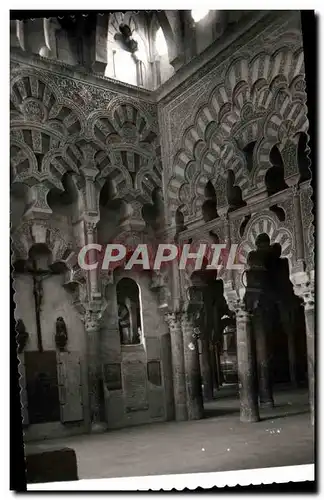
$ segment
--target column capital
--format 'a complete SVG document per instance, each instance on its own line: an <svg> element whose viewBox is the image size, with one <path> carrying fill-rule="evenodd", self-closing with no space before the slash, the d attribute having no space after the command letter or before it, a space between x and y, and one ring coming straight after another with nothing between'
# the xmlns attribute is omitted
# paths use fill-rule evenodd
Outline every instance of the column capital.
<svg viewBox="0 0 324 500"><path fill-rule="evenodd" d="M244 293L245 295L245 290L243 289L238 291L235 289L229 289L228 287L227 291L225 288L224 292L228 305L229 309L234 312L235 312L236 314L239 309L244 308L245 310L245 305L243 301Z"/></svg>
<svg viewBox="0 0 324 500"><path fill-rule="evenodd" d="M314 309L315 299L314 297L315 291L314 277L305 272L300 273L296 274L292 277L293 281L294 291L297 296L303 299L305 310L310 310Z"/></svg>
<svg viewBox="0 0 324 500"><path fill-rule="evenodd" d="M84 224L85 222L85 226L87 233L93 233L95 231L97 224L97 219L85 219Z"/></svg>
<svg viewBox="0 0 324 500"><path fill-rule="evenodd" d="M84 316L84 320L85 328L87 332L93 331L97 331L100 327L100 315L99 311L97 311L87 310Z"/></svg>
<svg viewBox="0 0 324 500"><path fill-rule="evenodd" d="M171 332L177 331L180 328L181 314L180 312L169 312L164 315L164 316L167 323L169 327Z"/></svg>

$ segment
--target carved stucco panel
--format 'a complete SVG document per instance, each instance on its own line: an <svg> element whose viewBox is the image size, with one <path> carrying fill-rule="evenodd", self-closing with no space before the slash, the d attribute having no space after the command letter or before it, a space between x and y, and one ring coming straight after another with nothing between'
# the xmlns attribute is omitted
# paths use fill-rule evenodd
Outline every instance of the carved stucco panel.
<svg viewBox="0 0 324 500"><path fill-rule="evenodd" d="M311 186L308 181L301 186L300 195L301 206L302 220L304 235L304 243L306 263L308 270L314 270L315 260L314 252L315 250L315 244L314 235L315 231L314 222L314 207L312 199L313 191Z"/></svg>

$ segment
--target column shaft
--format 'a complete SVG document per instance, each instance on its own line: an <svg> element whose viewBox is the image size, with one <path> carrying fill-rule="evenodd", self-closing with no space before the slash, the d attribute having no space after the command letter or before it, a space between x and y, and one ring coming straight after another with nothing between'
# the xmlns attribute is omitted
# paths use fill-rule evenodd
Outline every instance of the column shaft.
<svg viewBox="0 0 324 500"><path fill-rule="evenodd" d="M184 357L183 340L180 319L179 313L170 313L166 315L166 320L169 326L171 341L173 380L174 401L175 407L175 419L178 421L183 421L188 419L186 400L186 393L185 372Z"/></svg>
<svg viewBox="0 0 324 500"><path fill-rule="evenodd" d="M181 319L183 338L185 372L187 395L187 402L188 420L194 420L203 418L204 413L203 408L203 403L201 382L202 382L200 370L198 344L192 320L189 314L183 312Z"/></svg>
<svg viewBox="0 0 324 500"><path fill-rule="evenodd" d="M296 252L296 258L297 262L304 260L304 243L303 230L301 210L300 197L300 192L295 189L293 197L294 219L295 234Z"/></svg>
<svg viewBox="0 0 324 500"><path fill-rule="evenodd" d="M203 385L203 394L206 401L213 399L213 376L211 362L210 342L207 336L208 335L204 335L201 341L201 370Z"/></svg>
<svg viewBox="0 0 324 500"><path fill-rule="evenodd" d="M266 318L263 312L257 309L253 315L253 326L256 349L258 380L258 388L260 405L273 407L273 398L271 374L270 360L266 322L270 321L270 317Z"/></svg>
<svg viewBox="0 0 324 500"><path fill-rule="evenodd" d="M242 303L237 310L236 318L237 324L237 349L238 371L240 394L240 420L243 422L255 422L260 420L259 413L257 391L254 356L254 350L252 332L251 316L244 308Z"/></svg>
<svg viewBox="0 0 324 500"><path fill-rule="evenodd" d="M90 293L90 300L98 291L98 272L97 268L89 271ZM87 244L92 244L96 242L94 235L95 228L95 224L90 222L86 222L86 228ZM89 264L97 263L97 250L92 249L88 252L89 258Z"/></svg>
<svg viewBox="0 0 324 500"><path fill-rule="evenodd" d="M310 407L311 415L311 422L314 426L314 414L315 410L314 406L315 390L315 364L314 341L314 329L315 325L314 318L314 290L310 290L308 294L305 297L305 321L306 325L307 347L308 374L309 398Z"/></svg>
<svg viewBox="0 0 324 500"><path fill-rule="evenodd" d="M95 313L88 311L86 315L85 326L87 338L87 354L88 376L89 405L91 428L91 432L103 431L106 425L102 422L101 413L100 390L101 375L99 351L99 340L100 328L98 320Z"/></svg>

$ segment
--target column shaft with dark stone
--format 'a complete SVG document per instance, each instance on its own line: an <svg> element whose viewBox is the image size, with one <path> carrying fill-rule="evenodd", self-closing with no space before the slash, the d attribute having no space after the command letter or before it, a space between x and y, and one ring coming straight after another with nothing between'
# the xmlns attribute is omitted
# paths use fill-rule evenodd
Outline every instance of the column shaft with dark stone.
<svg viewBox="0 0 324 500"><path fill-rule="evenodd" d="M201 388L202 382L200 368L197 335L194 330L194 325L192 315L185 312L183 312L181 318L181 324L183 336L185 375L187 394L187 402L188 420L195 420L203 418L204 414L203 406L202 387Z"/></svg>
<svg viewBox="0 0 324 500"><path fill-rule="evenodd" d="M297 375L297 360L296 351L295 332L294 313L294 309L296 306L292 303L290 311L285 303L280 308L280 316L282 325L285 332L287 336L288 352L289 364L289 373L290 381L293 386L298 386Z"/></svg>
<svg viewBox="0 0 324 500"><path fill-rule="evenodd" d="M311 422L314 426L314 417L315 380L315 364L314 341L315 318L314 317L314 284L310 282L303 297L304 301L305 319L306 326L307 348L308 381L309 391L309 401L311 413Z"/></svg>
<svg viewBox="0 0 324 500"><path fill-rule="evenodd" d="M184 354L182 330L181 329L180 313L169 313L165 316L170 330L172 363L173 379L174 402L175 406L175 419L178 421L183 421L188 419L186 400L185 366L184 361Z"/></svg>
<svg viewBox="0 0 324 500"><path fill-rule="evenodd" d="M315 350L314 345L315 323L314 310L315 306L314 293L314 283L313 276L311 279L307 273L300 273L299 276L294 276L294 288L296 295L302 298L303 300L305 318L306 332L307 358L308 380L309 400L311 415L311 422L313 426L314 424L315 415L314 414L315 410L314 406L315 404L314 400L315 396Z"/></svg>
<svg viewBox="0 0 324 500"><path fill-rule="evenodd" d="M253 341L251 315L245 310L245 305L241 302L236 310L237 332L237 350L238 372L240 395L240 420L243 422L255 422L260 420L259 414L256 375L255 357Z"/></svg>
<svg viewBox="0 0 324 500"><path fill-rule="evenodd" d="M293 199L294 221L294 230L296 250L296 256L297 266L303 266L299 270L303 270L304 264L304 240L302 219L300 197L300 192L298 188L294 186L293 193Z"/></svg>
<svg viewBox="0 0 324 500"><path fill-rule="evenodd" d="M270 354L269 349L268 333L267 330L268 326L267 322L269 322L271 318L266 316L266 314L260 307L253 312L253 330L256 348L258 383L258 391L260 404L263 406L273 407L273 396L271 376Z"/></svg>
<svg viewBox="0 0 324 500"><path fill-rule="evenodd" d="M203 392L204 398L207 402L213 398L213 381L212 364L210 346L210 341L205 332L201 340L201 364L200 362L203 387Z"/></svg>
<svg viewBox="0 0 324 500"><path fill-rule="evenodd" d="M101 397L100 384L102 383L101 376L101 369L99 347L100 324L98 311L87 310L85 318L85 326L87 342L87 356L88 378L89 401L90 423L90 432L100 432L106 429L106 424L102 421L101 412Z"/></svg>

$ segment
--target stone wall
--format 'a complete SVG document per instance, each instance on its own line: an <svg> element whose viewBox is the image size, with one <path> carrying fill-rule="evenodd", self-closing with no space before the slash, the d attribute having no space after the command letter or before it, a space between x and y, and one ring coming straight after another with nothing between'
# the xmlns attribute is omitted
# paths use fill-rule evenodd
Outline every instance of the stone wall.
<svg viewBox="0 0 324 500"><path fill-rule="evenodd" d="M113 283L106 287L107 307L102 321L101 340L101 362L105 370L114 369L120 373L120 382L115 388L109 389L109 381L105 381L106 390L105 395L105 401L108 427L114 428L143 423L153 420L166 420L171 418L173 400L170 355L170 347L168 335L168 329L163 317L158 308L158 301L155 293L151 288L151 276L144 273L137 273L129 271L119 272ZM121 345L118 323L116 287L119 280L125 277L133 279L139 285L141 311L142 333L140 344L130 345Z"/></svg>

